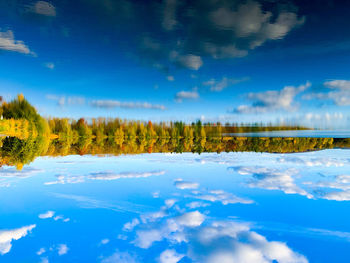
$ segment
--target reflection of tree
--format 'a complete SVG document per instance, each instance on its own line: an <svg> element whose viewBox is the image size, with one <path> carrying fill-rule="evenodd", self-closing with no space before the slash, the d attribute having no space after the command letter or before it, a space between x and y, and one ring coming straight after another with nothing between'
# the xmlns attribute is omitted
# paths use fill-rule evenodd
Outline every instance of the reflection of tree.
<svg viewBox="0 0 350 263"><path fill-rule="evenodd" d="M152 138L152 136L147 136L141 138L130 136L124 136L124 141L111 137L105 137L102 140L92 136L79 136L73 139L70 137L61 138L50 141L47 137L39 137L23 140L13 137L7 137L2 139L2 147L0 151L2 164L20 166L31 162L38 156L44 155L53 156L62 156L74 154L78 154L82 155L87 154L113 154L111 155L170 152L178 153L187 152L199 153L206 152L262 152L279 153L302 152L333 148L335 147L350 148L350 139L316 138L270 138L248 137L190 137L192 136L178 137Z"/></svg>
<svg viewBox="0 0 350 263"><path fill-rule="evenodd" d="M2 142L2 147L0 152L1 156L1 165L13 165L20 169L22 168L24 164L28 164L34 160L37 157L43 154L46 154L49 146L50 141L47 137L39 136L40 137L25 139L27 140L22 140L15 137L6 137Z"/></svg>

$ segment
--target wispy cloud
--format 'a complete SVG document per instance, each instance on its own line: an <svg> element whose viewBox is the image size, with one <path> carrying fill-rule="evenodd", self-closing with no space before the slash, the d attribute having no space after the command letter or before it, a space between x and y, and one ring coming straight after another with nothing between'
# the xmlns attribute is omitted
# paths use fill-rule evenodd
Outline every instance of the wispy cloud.
<svg viewBox="0 0 350 263"><path fill-rule="evenodd" d="M83 97L75 96L71 96L65 97L67 96L62 96L51 94L47 94L46 97L46 99L56 101L58 106L71 105L81 105L85 104L85 98Z"/></svg>
<svg viewBox="0 0 350 263"><path fill-rule="evenodd" d="M10 30L6 31L0 32L0 50L10 51L15 52L26 54L35 55L35 53L31 51L27 45L22 41L18 40L15 40L14 36L13 31Z"/></svg>
<svg viewBox="0 0 350 263"><path fill-rule="evenodd" d="M199 92L198 94L197 90L192 90L194 91L181 91L177 93L176 93L175 97L175 101L179 103L180 103L184 100L193 99L191 100L196 99L200 98L199 97Z"/></svg>
<svg viewBox="0 0 350 263"><path fill-rule="evenodd" d="M211 89L209 90L215 92L220 92L227 88L227 87L243 82L248 81L249 79L248 77L240 78L239 79L223 77L222 79L215 79L213 78L209 80L202 83L203 86L207 86Z"/></svg>
<svg viewBox="0 0 350 263"><path fill-rule="evenodd" d="M123 102L115 100L94 100L90 103L93 107L102 108L118 108L137 109L149 109L162 110L166 110L166 107L163 105L153 104L146 102Z"/></svg>
<svg viewBox="0 0 350 263"><path fill-rule="evenodd" d="M303 95L303 99L309 100L314 99L324 100L328 100L332 101L335 105L340 106L349 106L350 104L350 80L330 80L332 81L328 81L324 82L324 86L331 90L327 92L324 92L314 93Z"/></svg>
<svg viewBox="0 0 350 263"><path fill-rule="evenodd" d="M157 176L164 175L165 173L165 171L161 171L141 172L126 172L118 173L110 172L106 171L108 172L102 172L90 173L89 178L95 180L114 180L124 178L146 178L152 176Z"/></svg>
<svg viewBox="0 0 350 263"><path fill-rule="evenodd" d="M136 258L138 257L134 255L127 252L121 252L117 250L116 252L109 256L102 259L101 262L102 263L137 263L141 262Z"/></svg>
<svg viewBox="0 0 350 263"><path fill-rule="evenodd" d="M179 179L175 181L174 184L178 189L183 189L181 190L188 189L197 189L199 187L199 183L195 182L182 181L184 180L181 179Z"/></svg>
<svg viewBox="0 0 350 263"><path fill-rule="evenodd" d="M287 86L280 90L271 90L263 92L255 93L248 93L246 98L254 102L252 105L241 105L233 111L236 113L243 113L247 114L258 113L263 113L275 111L279 110L292 111L297 109L297 106L294 101L295 97L300 93L304 91L312 85L309 81L305 84L301 85L297 87L291 86Z"/></svg>

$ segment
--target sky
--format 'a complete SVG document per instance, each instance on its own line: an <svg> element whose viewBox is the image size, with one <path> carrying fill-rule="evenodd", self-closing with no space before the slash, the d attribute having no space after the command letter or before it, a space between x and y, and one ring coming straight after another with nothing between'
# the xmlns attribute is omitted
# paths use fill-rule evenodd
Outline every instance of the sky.
<svg viewBox="0 0 350 263"><path fill-rule="evenodd" d="M350 38L348 12L350 5L348 1L317 0L301 1L249 0L245 1L207 0L182 1L176 0L141 1L121 0L74 0L44 1L0 0L0 92L7 101L21 93L46 117L114 117L158 121L180 120L190 122L195 120L246 123L258 122L284 124L298 124L312 127L347 128L350 122L350 78L349 74Z"/></svg>
<svg viewBox="0 0 350 263"><path fill-rule="evenodd" d="M349 258L350 229L348 208L350 199L349 150L331 149L322 151L286 154L275 154L248 152L240 153L160 154L110 156L74 155L54 158L40 157L19 171L12 167L3 167L0 171L0 214L1 218L0 245L0 262L74 262L129 263L152 262L160 263L221 262L288 263L309 263L347 262Z"/></svg>

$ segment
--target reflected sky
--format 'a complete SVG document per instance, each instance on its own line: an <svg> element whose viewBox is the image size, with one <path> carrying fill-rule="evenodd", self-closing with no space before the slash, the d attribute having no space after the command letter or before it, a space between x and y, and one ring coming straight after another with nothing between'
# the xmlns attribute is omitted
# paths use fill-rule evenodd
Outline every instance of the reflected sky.
<svg viewBox="0 0 350 263"><path fill-rule="evenodd" d="M349 150L333 150L291 154L246 153L196 154L160 154L129 156L69 156L58 158L40 157L20 172L11 167L3 167L0 171L0 255L1 262L157 262L165 263L204 262L344 262L348 257L350 234L348 207L350 197Z"/></svg>

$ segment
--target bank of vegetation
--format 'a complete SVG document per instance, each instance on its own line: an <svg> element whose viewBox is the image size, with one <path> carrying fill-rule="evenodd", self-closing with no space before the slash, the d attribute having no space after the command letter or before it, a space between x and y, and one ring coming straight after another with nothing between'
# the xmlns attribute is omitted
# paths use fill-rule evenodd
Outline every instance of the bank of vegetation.
<svg viewBox="0 0 350 263"><path fill-rule="evenodd" d="M7 136L0 137L0 165L12 165L20 169L26 164L31 163L37 156L64 156L74 154L112 155L150 153L176 153L191 152L195 153L210 152L242 152L246 151L280 153L302 152L340 147L350 147L350 139L319 138L269 138L225 136L226 133L239 132L303 129L302 127L280 127L252 125L246 126L221 125L220 123L203 123L199 121L191 124L180 122L158 123L122 120L117 118L113 119L98 118L87 121L85 119L73 120L62 118L43 119L23 96L19 95L16 99L8 103L2 102L1 108L0 133Z"/></svg>

